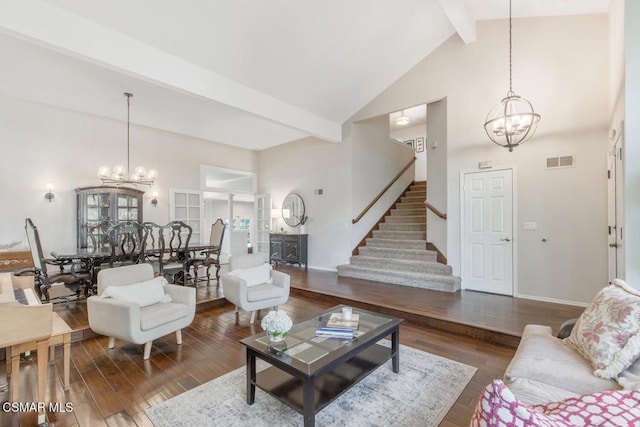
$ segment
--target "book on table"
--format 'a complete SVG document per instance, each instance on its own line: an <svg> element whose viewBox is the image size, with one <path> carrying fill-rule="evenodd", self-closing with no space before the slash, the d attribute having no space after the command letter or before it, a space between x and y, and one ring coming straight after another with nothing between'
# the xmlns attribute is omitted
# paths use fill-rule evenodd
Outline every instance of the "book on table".
<svg viewBox="0 0 640 427"><path fill-rule="evenodd" d="M342 320L342 313L331 313L331 315L322 318L319 325L316 330L316 336L343 338L354 338L354 332L358 329L359 315L353 313L350 320Z"/></svg>

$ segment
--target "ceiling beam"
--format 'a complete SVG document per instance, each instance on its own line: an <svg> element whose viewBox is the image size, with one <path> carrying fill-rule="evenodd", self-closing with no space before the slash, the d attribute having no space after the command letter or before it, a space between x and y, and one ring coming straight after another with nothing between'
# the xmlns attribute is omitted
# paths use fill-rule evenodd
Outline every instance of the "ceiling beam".
<svg viewBox="0 0 640 427"><path fill-rule="evenodd" d="M443 10L458 34L465 44L466 44L476 41L476 28L475 21L469 9L464 0L438 0Z"/></svg>
<svg viewBox="0 0 640 427"><path fill-rule="evenodd" d="M332 142L339 142L342 138L341 124L326 119L264 93L239 83L103 26L40 0L7 0L0 3L0 31L10 36L17 37L101 66L184 93L204 98L214 102L221 103Z"/></svg>

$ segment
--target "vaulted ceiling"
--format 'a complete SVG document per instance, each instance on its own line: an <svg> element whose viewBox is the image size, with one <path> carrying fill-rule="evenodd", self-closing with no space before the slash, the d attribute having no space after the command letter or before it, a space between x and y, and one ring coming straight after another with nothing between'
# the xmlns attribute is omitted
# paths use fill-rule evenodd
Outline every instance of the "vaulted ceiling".
<svg viewBox="0 0 640 427"><path fill-rule="evenodd" d="M259 150L312 135L333 142L342 140L340 125L455 33L467 44L475 40L475 21L486 19L505 19L508 15L508 0L235 0L231 1L213 0L4 0L0 1L0 63L2 67L0 94L119 120L127 119L124 92L132 92L131 121L140 125L250 149ZM609 0L513 0L513 17L607 12Z"/></svg>

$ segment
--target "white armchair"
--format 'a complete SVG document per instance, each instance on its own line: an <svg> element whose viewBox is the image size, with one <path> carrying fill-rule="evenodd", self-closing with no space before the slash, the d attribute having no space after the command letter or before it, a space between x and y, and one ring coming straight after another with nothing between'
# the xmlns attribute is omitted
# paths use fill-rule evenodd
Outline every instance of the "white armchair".
<svg viewBox="0 0 640 427"><path fill-rule="evenodd" d="M290 287L290 276L284 273L272 270L271 265L266 263L264 255L260 254L250 254L252 255L234 256L230 257L229 262L230 273L221 274L221 281L225 298L236 306L236 322L238 322L239 309L251 312L250 324L255 323L256 311L285 304L289 297Z"/></svg>
<svg viewBox="0 0 640 427"><path fill-rule="evenodd" d="M114 347L116 338L136 344L145 344L143 359L149 358L153 340L176 331L177 345L182 344L181 330L192 323L195 313L196 293L194 288L168 284L163 277L154 277L153 267L149 264L137 264L101 270L97 278L97 294L87 299L89 326L95 332L109 337L109 349Z"/></svg>

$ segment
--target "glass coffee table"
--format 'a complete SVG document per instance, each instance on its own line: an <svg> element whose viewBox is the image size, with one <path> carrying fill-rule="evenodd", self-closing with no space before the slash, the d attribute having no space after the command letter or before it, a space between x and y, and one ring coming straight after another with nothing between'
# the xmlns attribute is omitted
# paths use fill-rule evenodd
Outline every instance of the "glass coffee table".
<svg viewBox="0 0 640 427"><path fill-rule="evenodd" d="M247 402L250 406L254 403L256 386L303 414L305 427L314 426L316 413L391 358L394 373L399 373L399 326L404 320L356 308L352 312L359 315L359 324L354 339L347 339L316 337L315 332L322 318L333 313L339 313L344 305L339 305L293 326L284 342L271 345L265 333L255 335L239 341L246 346L247 376ZM268 362L271 366L261 372L256 372L256 357ZM390 347L377 344L379 340L390 335L391 339Z"/></svg>

